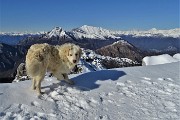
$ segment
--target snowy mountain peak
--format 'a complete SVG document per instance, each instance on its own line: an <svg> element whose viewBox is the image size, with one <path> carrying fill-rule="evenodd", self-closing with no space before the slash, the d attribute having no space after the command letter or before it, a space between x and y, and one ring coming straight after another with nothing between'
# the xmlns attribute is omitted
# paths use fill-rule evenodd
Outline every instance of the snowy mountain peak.
<svg viewBox="0 0 180 120"><path fill-rule="evenodd" d="M49 38L54 37L63 37L67 36L65 31L60 27L55 27L55 28L51 30L51 31L47 33L47 35Z"/></svg>
<svg viewBox="0 0 180 120"><path fill-rule="evenodd" d="M157 29L155 28L153 28L148 31L157 31Z"/></svg>
<svg viewBox="0 0 180 120"><path fill-rule="evenodd" d="M131 44L124 40L120 40L118 41L113 43L112 45L121 44L125 44L129 46L133 46Z"/></svg>
<svg viewBox="0 0 180 120"><path fill-rule="evenodd" d="M97 27L85 25L84 25L81 27L79 28L89 34L97 34L104 35L108 35L112 34L112 31L106 29L100 28L102 27Z"/></svg>
<svg viewBox="0 0 180 120"><path fill-rule="evenodd" d="M113 31L111 31L106 29L100 28L102 27L97 27L85 25L84 25L79 28L73 29L72 31L75 37L78 38L82 39L83 38L98 39L104 39L102 40L111 38L116 39L120 39L120 38L119 36L115 36Z"/></svg>

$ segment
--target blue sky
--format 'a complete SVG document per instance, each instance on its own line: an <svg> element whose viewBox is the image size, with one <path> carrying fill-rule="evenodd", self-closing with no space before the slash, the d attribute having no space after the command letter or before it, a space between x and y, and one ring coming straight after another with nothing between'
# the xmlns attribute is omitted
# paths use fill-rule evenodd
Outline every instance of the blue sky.
<svg viewBox="0 0 180 120"><path fill-rule="evenodd" d="M0 31L7 32L15 32L30 31L28 32L46 31L51 30L53 27L58 26L62 27L66 30L70 30L73 28L79 27L85 24L95 26L101 27L113 30L127 30L136 29L145 30L153 28L164 29L179 28L179 0L0 0Z"/></svg>

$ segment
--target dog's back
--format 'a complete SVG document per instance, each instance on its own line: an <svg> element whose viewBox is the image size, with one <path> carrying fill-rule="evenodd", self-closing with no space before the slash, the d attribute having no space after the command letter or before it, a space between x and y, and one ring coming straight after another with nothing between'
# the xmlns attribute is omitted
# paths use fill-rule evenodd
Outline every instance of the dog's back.
<svg viewBox="0 0 180 120"><path fill-rule="evenodd" d="M45 70L46 72L47 66L47 65L49 57L49 52L51 48L50 45L46 44L35 44L31 46L27 53L26 58L26 67L27 73L30 77L34 78L33 77L43 74L44 74Z"/></svg>

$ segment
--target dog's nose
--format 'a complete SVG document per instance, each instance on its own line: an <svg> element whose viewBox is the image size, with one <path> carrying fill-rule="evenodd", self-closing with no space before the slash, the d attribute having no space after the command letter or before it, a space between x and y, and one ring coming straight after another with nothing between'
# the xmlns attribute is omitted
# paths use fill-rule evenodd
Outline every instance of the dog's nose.
<svg viewBox="0 0 180 120"><path fill-rule="evenodd" d="M73 60L73 61L75 64L77 60Z"/></svg>

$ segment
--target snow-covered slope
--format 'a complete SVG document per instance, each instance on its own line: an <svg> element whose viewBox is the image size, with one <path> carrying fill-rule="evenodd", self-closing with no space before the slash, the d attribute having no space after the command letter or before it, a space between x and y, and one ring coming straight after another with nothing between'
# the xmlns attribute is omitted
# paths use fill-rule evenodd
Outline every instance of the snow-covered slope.
<svg viewBox="0 0 180 120"><path fill-rule="evenodd" d="M163 55L154 56L150 56L144 57L142 61L142 65L152 65L163 64L175 62L178 62L179 60L175 58L177 56L178 54L173 57L167 54L163 54Z"/></svg>
<svg viewBox="0 0 180 120"><path fill-rule="evenodd" d="M16 83L6 84L0 84L0 119L4 119L8 120L15 119L23 120L29 119L36 120L44 119L55 120L60 119L67 120L71 119L78 120L76 119L87 120L143 120L158 119L158 120L173 119L174 120L179 119L180 113L180 89L179 62L175 63L153 66L126 68L119 69L103 70L95 72L89 72L81 74L74 75L70 75L70 78L75 81L75 85L73 86L68 85L63 82L60 83L53 78L46 77L43 82L42 89L45 93L44 95L37 97L35 91L30 90L31 81L25 81Z"/></svg>
<svg viewBox="0 0 180 120"><path fill-rule="evenodd" d="M77 28L72 30L72 34L73 34L75 38L80 39L86 38L93 39L110 39L108 38L116 39L120 39L120 37L114 35L113 33L114 32L106 29L104 29L100 27L96 27L85 25L81 26L83 27Z"/></svg>
<svg viewBox="0 0 180 120"><path fill-rule="evenodd" d="M136 61L134 61L128 58L122 57L116 57L104 56L97 54L93 51L88 49L83 49L83 50L82 54L83 53L81 58L82 58L84 62L81 63L80 66L83 66L81 67L87 69L87 67L90 71L95 71L104 69L109 68L115 68L126 67L130 66L141 65ZM89 66L91 69L88 68Z"/></svg>

